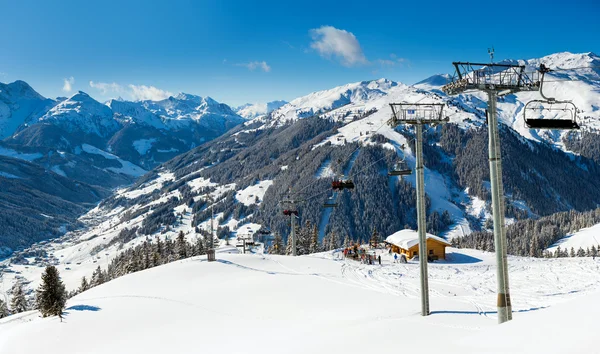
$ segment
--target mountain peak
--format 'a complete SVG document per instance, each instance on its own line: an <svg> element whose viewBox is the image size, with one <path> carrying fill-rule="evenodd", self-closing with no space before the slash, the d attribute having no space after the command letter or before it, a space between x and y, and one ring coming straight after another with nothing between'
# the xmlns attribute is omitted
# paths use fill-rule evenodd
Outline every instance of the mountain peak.
<svg viewBox="0 0 600 354"><path fill-rule="evenodd" d="M6 85L6 89L10 95L30 98L41 99L46 99L32 88L27 82L21 80L17 80L13 82Z"/></svg>

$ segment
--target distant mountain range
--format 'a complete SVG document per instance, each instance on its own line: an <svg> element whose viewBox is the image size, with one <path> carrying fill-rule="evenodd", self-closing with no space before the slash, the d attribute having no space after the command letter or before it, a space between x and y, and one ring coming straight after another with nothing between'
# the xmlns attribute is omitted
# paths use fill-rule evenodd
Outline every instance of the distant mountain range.
<svg viewBox="0 0 600 354"><path fill-rule="evenodd" d="M237 114L247 119L253 119L265 116L275 110L288 103L288 102L282 100L265 103L251 104L250 103L240 106L235 109Z"/></svg>
<svg viewBox="0 0 600 354"><path fill-rule="evenodd" d="M9 84L0 83L0 176L2 201L0 205L0 247L26 246L32 241L56 236L73 227L78 216L110 193L109 189L130 184L149 170L170 159L222 134L246 120L226 105L212 99L183 93L160 101L138 101L112 100L103 105L82 91L71 96L54 100L43 97L25 82L17 81ZM25 220L29 221L19 229L14 227ZM72 191L77 191L82 195L72 198ZM47 188L51 184L58 188Z"/></svg>
<svg viewBox="0 0 600 354"><path fill-rule="evenodd" d="M299 206L302 220L318 226L321 238L333 232L356 239L368 238L373 228L384 234L415 226L414 177L388 177L387 173L397 162L414 169L413 132L410 127L390 128L386 123L390 116L389 104L393 102L414 102L443 103L451 124L427 129L425 149L426 183L429 231L450 238L489 228L490 211L485 109L487 97L477 92L448 97L440 89L451 77L440 73L410 86L385 79L357 82L303 96L286 103L243 106L234 110L211 99L183 94L161 101L130 102L113 99L104 106L82 93L51 105L40 96L29 105L28 113L20 113L23 124L0 143L0 155L18 157L63 173L68 177L86 175L78 180L93 186L114 187L129 181L151 169L132 186L118 190L83 220L89 228L66 236L84 242L94 235L103 235L105 241L93 240L95 249L118 247L119 231L139 227L135 234L140 237L164 235L173 238L179 230L193 233L196 227L208 229L208 204L205 200L207 193L216 199L215 212L219 219L221 235L246 233L264 227L288 236L287 220L280 213L282 195L301 190L300 198L316 197ZM600 144L594 144L600 130L600 74L596 68L600 58L592 53L577 54L557 53L543 58L517 61L533 71L542 63L552 68L590 68L573 71L564 70L549 74L551 84L546 86L546 95L575 102L585 130L579 132L530 130L523 123L523 107L529 100L541 98L538 92L523 92L502 97L497 105L501 131L508 221L542 216L565 210L590 210L600 204ZM353 178L357 188L351 193L329 193L331 178ZM329 197L337 199L339 208L324 211L322 204ZM91 175L96 175L103 183L90 181ZM76 171L80 163L89 170Z"/></svg>

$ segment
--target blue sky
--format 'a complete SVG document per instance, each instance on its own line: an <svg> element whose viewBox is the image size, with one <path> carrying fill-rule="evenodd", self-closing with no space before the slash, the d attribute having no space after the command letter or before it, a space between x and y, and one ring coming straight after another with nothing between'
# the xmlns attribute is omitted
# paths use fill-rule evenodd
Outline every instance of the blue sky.
<svg viewBox="0 0 600 354"><path fill-rule="evenodd" d="M46 97L67 96L81 89L99 100L120 96L127 98L160 98L170 93L185 92L211 97L231 105L280 99L290 100L311 92L352 82L383 77L410 84L437 73L452 72L451 61L488 61L487 48L494 45L497 59L534 58L561 51L600 53L600 0L545 1L494 2L474 1L392 1L388 3L376 1L185 1L56 1L0 0L0 20L3 30L0 39L0 82L25 80Z"/></svg>

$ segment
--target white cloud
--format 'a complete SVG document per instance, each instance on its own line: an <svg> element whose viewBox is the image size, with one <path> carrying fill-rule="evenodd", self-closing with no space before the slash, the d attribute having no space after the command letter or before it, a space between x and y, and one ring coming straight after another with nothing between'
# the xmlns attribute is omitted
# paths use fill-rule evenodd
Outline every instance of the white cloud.
<svg viewBox="0 0 600 354"><path fill-rule="evenodd" d="M240 66L245 67L252 71L259 69L265 72L270 72L271 68L265 61L258 62L260 61L255 61L253 62L236 64L236 66Z"/></svg>
<svg viewBox="0 0 600 354"><path fill-rule="evenodd" d="M96 82L90 81L89 83L90 87L97 89L104 95L106 95L109 93L119 93L123 92L123 87L120 85L116 83L110 83Z"/></svg>
<svg viewBox="0 0 600 354"><path fill-rule="evenodd" d="M363 52L361 47L355 36L350 32L338 29L331 26L322 26L319 28L310 30L312 41L310 45L312 49L316 50L322 57L329 59L333 57L337 58L343 66L351 66L369 63Z"/></svg>
<svg viewBox="0 0 600 354"><path fill-rule="evenodd" d="M134 100L153 100L155 101L165 99L173 95L171 92L159 89L153 86L139 85L135 85L131 84L127 86L131 89L130 93Z"/></svg>
<svg viewBox="0 0 600 354"><path fill-rule="evenodd" d="M410 61L407 59L398 57L398 56L393 53L392 52L389 59L377 59L376 62L378 64L382 67L396 67L394 66L404 67L405 65L410 68Z"/></svg>
<svg viewBox="0 0 600 354"><path fill-rule="evenodd" d="M63 79L64 83L62 90L67 93L71 92L72 90L72 85L73 85L75 81L74 77L70 76L72 77Z"/></svg>

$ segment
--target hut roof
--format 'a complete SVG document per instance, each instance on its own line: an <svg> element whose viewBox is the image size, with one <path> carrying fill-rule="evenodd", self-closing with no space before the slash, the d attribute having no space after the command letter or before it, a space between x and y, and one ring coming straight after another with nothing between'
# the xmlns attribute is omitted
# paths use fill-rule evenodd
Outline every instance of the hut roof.
<svg viewBox="0 0 600 354"><path fill-rule="evenodd" d="M407 250L418 244L418 235L417 231L406 229L405 230L401 230L387 237L385 241L386 242ZM431 239L443 244L447 246L452 246L447 241L440 237L427 233L426 235L427 239Z"/></svg>

